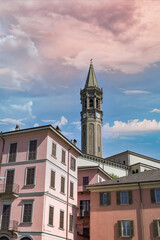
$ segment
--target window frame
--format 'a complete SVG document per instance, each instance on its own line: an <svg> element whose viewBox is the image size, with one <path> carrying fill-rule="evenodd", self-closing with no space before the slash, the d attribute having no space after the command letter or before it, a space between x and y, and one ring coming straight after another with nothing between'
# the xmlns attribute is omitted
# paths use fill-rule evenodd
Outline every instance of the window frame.
<svg viewBox="0 0 160 240"><path fill-rule="evenodd" d="M160 202L157 198L157 196L156 191L160 191L160 188L152 188L150 189L151 203L154 203L159 204Z"/></svg>
<svg viewBox="0 0 160 240"><path fill-rule="evenodd" d="M34 166L32 167L26 167L25 172L25 186L35 186L36 174L36 167ZM34 179L33 184L27 184L27 179L28 169L34 169Z"/></svg>
<svg viewBox="0 0 160 240"><path fill-rule="evenodd" d="M48 226L53 227L54 227L54 206L53 205L49 205L49 209L48 220ZM52 224L50 224L49 220L50 222L50 208L53 208L53 212L52 219L53 217L52 221Z"/></svg>
<svg viewBox="0 0 160 240"><path fill-rule="evenodd" d="M69 214L69 232L72 233L74 232L74 218L73 214ZM70 229L70 227L71 227L71 228Z"/></svg>
<svg viewBox="0 0 160 240"><path fill-rule="evenodd" d="M123 206L127 205L131 205L133 203L132 194L132 190L127 190L129 191L118 191L116 192L117 198L117 205L123 205ZM128 194L127 199L127 203L125 199L126 197L121 195L124 193L128 193L127 196Z"/></svg>
<svg viewBox="0 0 160 240"><path fill-rule="evenodd" d="M22 210L21 223L24 224L32 224L33 216L33 210L34 208L33 207L34 199L31 199L27 200L22 200L23 203ZM26 222L22 221L24 220L24 212L25 208L24 210L26 204L31 204L32 205L31 214L31 221L30 222Z"/></svg>
<svg viewBox="0 0 160 240"><path fill-rule="evenodd" d="M52 149L51 156L55 158L56 160L57 156L57 143L54 141L52 141ZM55 146L55 156L53 153L53 143Z"/></svg>
<svg viewBox="0 0 160 240"><path fill-rule="evenodd" d="M70 168L72 171L76 171L76 161L75 157L71 156L70 159ZM74 160L74 164L71 163L73 163L72 160ZM74 166L73 167L73 165L74 165Z"/></svg>
<svg viewBox="0 0 160 240"><path fill-rule="evenodd" d="M62 147L61 156L61 163L65 165L66 165L66 152ZM65 153L64 160L63 162L63 151Z"/></svg>
<svg viewBox="0 0 160 240"><path fill-rule="evenodd" d="M119 220L118 223L118 233L119 237L129 238L134 236L134 221L132 220ZM127 221L129 223L129 227L126 225L127 226L123 225L126 223L127 225ZM127 234L124 234L124 230L126 233ZM129 235L128 233L129 230ZM124 228L125 226L125 230Z"/></svg>
<svg viewBox="0 0 160 240"><path fill-rule="evenodd" d="M72 199L74 199L74 182L72 181L70 181L70 192L69 190L70 194L69 193L70 196L68 196ZM73 196L71 196L71 183L73 187L72 191L73 193Z"/></svg>
<svg viewBox="0 0 160 240"><path fill-rule="evenodd" d="M37 160L37 157L38 153L37 155L38 149L38 139L30 139L28 143L28 148L27 157L27 161L33 161ZM33 141L37 141L36 148L36 153L35 156L36 154L35 159L29 159L30 149L30 142Z"/></svg>
<svg viewBox="0 0 160 240"><path fill-rule="evenodd" d="M83 181L83 186L87 186L89 184L89 180L89 176L83 176ZM87 178L88 181L85 181ZM86 184L84 184L86 182L88 183Z"/></svg>
<svg viewBox="0 0 160 240"><path fill-rule="evenodd" d="M64 219L65 213L64 215L65 211L61 209L60 208L59 221L59 229L64 231ZM61 212L63 212L63 227L61 227Z"/></svg>
<svg viewBox="0 0 160 240"><path fill-rule="evenodd" d="M11 142L9 145L8 154L7 159L7 163L11 163L16 162L17 158L18 146L18 142ZM17 144L16 148L15 157L15 161L9 161L10 156L11 144Z"/></svg>
<svg viewBox="0 0 160 240"><path fill-rule="evenodd" d="M99 195L100 202L100 206L109 206L111 203L111 192L101 192ZM104 200L104 194L106 194L106 203Z"/></svg>
<svg viewBox="0 0 160 240"><path fill-rule="evenodd" d="M56 188L55 189L56 181L56 171L52 169L51 168L50 175L50 188L55 190ZM52 180L51 182L52 176L52 172L54 172L54 188L51 184Z"/></svg>
<svg viewBox="0 0 160 240"><path fill-rule="evenodd" d="M60 188L60 193L64 195L65 195L65 184L66 180L64 176L61 175L61 181ZM64 180L64 192L61 191L62 189L62 177Z"/></svg>

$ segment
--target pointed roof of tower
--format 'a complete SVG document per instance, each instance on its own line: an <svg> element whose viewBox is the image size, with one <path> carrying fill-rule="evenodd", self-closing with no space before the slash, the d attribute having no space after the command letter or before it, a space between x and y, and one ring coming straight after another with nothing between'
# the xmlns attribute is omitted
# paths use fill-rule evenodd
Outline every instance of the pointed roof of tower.
<svg viewBox="0 0 160 240"><path fill-rule="evenodd" d="M86 78L85 88L90 87L95 87L99 88L98 84L94 70L92 62L92 60L91 58L90 65L88 73L87 80Z"/></svg>

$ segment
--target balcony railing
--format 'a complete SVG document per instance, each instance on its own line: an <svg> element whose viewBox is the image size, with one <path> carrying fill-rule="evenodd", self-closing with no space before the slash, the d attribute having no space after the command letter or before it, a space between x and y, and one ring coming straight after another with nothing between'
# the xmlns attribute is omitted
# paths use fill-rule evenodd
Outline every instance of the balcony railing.
<svg viewBox="0 0 160 240"><path fill-rule="evenodd" d="M90 217L90 211L88 210L89 211L85 210L87 211L81 210L80 213L80 217Z"/></svg>
<svg viewBox="0 0 160 240"><path fill-rule="evenodd" d="M4 194L11 195L17 195L19 192L19 185L15 183L11 185L1 184L0 185L0 195L6 195Z"/></svg>
<svg viewBox="0 0 160 240"><path fill-rule="evenodd" d="M2 221L0 229L2 231L17 231L18 229L18 221L13 220L7 221L9 220L3 220L3 218L2 216Z"/></svg>

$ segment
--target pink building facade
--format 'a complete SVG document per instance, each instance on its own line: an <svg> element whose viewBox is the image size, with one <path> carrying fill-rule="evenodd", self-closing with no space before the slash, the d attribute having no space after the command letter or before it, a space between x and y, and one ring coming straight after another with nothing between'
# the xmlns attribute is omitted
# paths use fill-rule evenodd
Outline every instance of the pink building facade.
<svg viewBox="0 0 160 240"><path fill-rule="evenodd" d="M103 169L97 166L92 166L88 167L78 167L78 205L77 224L77 239L80 240L86 240L90 239L90 193L86 188L86 186L92 184L105 181L112 178L107 174L107 173L103 171Z"/></svg>
<svg viewBox="0 0 160 240"><path fill-rule="evenodd" d="M92 240L100 239L103 240L118 240L122 239L143 240L156 240L160 239L160 170L153 170L145 172L126 177L124 177L114 180L110 180L106 182L93 185L87 187L90 191L90 199L91 203L90 208L90 236Z"/></svg>
<svg viewBox="0 0 160 240"><path fill-rule="evenodd" d="M1 158L0 187L0 240L22 239L23 240L34 240L76 239L76 231L74 231L76 223L77 201L77 166L76 168L77 157L82 154L79 149L67 139L57 130L50 125L47 126L14 131L1 134L0 145Z"/></svg>

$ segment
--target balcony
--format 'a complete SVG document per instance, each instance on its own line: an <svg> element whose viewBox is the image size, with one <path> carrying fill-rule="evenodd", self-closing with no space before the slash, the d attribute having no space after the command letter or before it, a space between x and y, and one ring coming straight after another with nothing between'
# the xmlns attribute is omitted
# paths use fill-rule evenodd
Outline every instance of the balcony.
<svg viewBox="0 0 160 240"><path fill-rule="evenodd" d="M17 231L18 229L18 221L13 220L7 221L9 220L5 221L2 220L2 225L1 223L0 231Z"/></svg>
<svg viewBox="0 0 160 240"><path fill-rule="evenodd" d="M11 185L1 184L0 185L0 197L4 198L8 197L6 198L17 198L19 195L19 185L15 183Z"/></svg>
<svg viewBox="0 0 160 240"><path fill-rule="evenodd" d="M90 217L90 211L81 210L80 213L80 217Z"/></svg>

